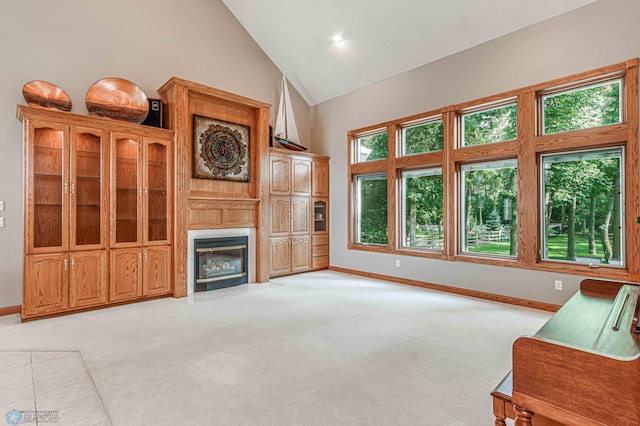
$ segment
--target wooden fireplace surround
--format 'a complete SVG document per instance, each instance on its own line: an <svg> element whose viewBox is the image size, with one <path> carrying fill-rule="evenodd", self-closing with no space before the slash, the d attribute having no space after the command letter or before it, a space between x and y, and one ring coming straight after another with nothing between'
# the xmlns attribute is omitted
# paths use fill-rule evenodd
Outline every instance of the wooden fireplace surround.
<svg viewBox="0 0 640 426"><path fill-rule="evenodd" d="M256 282L266 282L269 278L268 260L268 240L260 230L262 224L268 222L268 211L260 206L267 204L269 188L268 160L269 156L269 104L244 97L179 78L173 77L157 91L165 104L165 126L175 131L174 160L174 224L173 267L174 298L187 296L187 230L218 228L256 228ZM223 180L192 179L192 121L193 114L250 126L250 182L239 182Z"/></svg>

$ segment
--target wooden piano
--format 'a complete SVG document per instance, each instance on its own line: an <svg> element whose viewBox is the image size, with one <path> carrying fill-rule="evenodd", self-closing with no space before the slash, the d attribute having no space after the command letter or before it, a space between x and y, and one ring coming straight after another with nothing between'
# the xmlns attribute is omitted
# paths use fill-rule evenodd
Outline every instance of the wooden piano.
<svg viewBox="0 0 640 426"><path fill-rule="evenodd" d="M524 336L517 339L513 346L512 371L492 393L496 426L505 425L505 417L515 418L515 426L572 425L578 426L601 425L640 425L640 326L637 321L640 306L638 285L588 279L582 282L579 290L534 336Z"/></svg>

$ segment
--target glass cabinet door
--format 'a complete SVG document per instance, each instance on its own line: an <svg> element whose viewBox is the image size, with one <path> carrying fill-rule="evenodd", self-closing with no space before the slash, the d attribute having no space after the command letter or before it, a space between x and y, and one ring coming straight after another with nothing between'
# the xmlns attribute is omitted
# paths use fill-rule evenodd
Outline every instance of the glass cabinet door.
<svg viewBox="0 0 640 426"><path fill-rule="evenodd" d="M71 241L72 247L77 249L100 248L104 247L104 232L103 227L105 211L104 199L105 183L105 170L104 161L106 149L105 144L105 139L100 131L76 129L73 133L71 163L72 173L71 187L72 201L72 236Z"/></svg>
<svg viewBox="0 0 640 426"><path fill-rule="evenodd" d="M34 252L58 251L68 249L68 181L68 149L67 145L68 131L64 125L58 128L46 127L40 127L36 124L31 127L32 136L29 149L29 162L30 172L29 193L33 194L33 198L29 202L29 223L28 227L31 231L29 238L29 251Z"/></svg>
<svg viewBox="0 0 640 426"><path fill-rule="evenodd" d="M118 246L134 246L141 244L141 229L140 225L141 213L140 197L142 192L140 163L141 157L140 141L136 137L116 136L112 142L112 150L114 154L112 158L112 199L112 244Z"/></svg>
<svg viewBox="0 0 640 426"><path fill-rule="evenodd" d="M146 217L145 242L167 242L169 238L169 169L170 165L169 160L169 148L167 143L162 141L146 141L145 146L146 168L145 172L146 178L145 192L146 200Z"/></svg>

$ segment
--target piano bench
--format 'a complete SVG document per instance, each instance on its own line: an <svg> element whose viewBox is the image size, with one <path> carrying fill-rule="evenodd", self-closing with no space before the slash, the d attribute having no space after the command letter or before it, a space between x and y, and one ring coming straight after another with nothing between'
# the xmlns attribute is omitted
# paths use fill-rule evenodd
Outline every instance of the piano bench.
<svg viewBox="0 0 640 426"><path fill-rule="evenodd" d="M495 426L506 426L506 420L507 418L515 420L516 414L512 400L512 392L513 382L512 371L510 371L491 393L493 401L493 412L496 419L495 422ZM562 424L545 417L538 415L534 415L531 420L533 426L562 426Z"/></svg>
<svg viewBox="0 0 640 426"><path fill-rule="evenodd" d="M515 411L511 400L512 394L512 372L511 370L491 393L493 400L493 412L496 419L495 422L495 426L506 426L505 418L515 419Z"/></svg>

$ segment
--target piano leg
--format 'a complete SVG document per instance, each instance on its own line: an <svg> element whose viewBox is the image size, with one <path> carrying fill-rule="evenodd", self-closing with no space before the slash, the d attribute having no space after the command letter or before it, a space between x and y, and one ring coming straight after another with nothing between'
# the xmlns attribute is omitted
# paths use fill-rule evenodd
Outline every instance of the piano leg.
<svg viewBox="0 0 640 426"><path fill-rule="evenodd" d="M516 405L514 405L514 409L516 414L516 417L514 425L517 426L532 426L532 417L534 413L530 412L523 408Z"/></svg>
<svg viewBox="0 0 640 426"><path fill-rule="evenodd" d="M508 415L506 414L508 406L509 408L513 405L510 400L508 401L504 398L499 396L493 395L493 412L495 419L495 426L506 426L505 420Z"/></svg>

